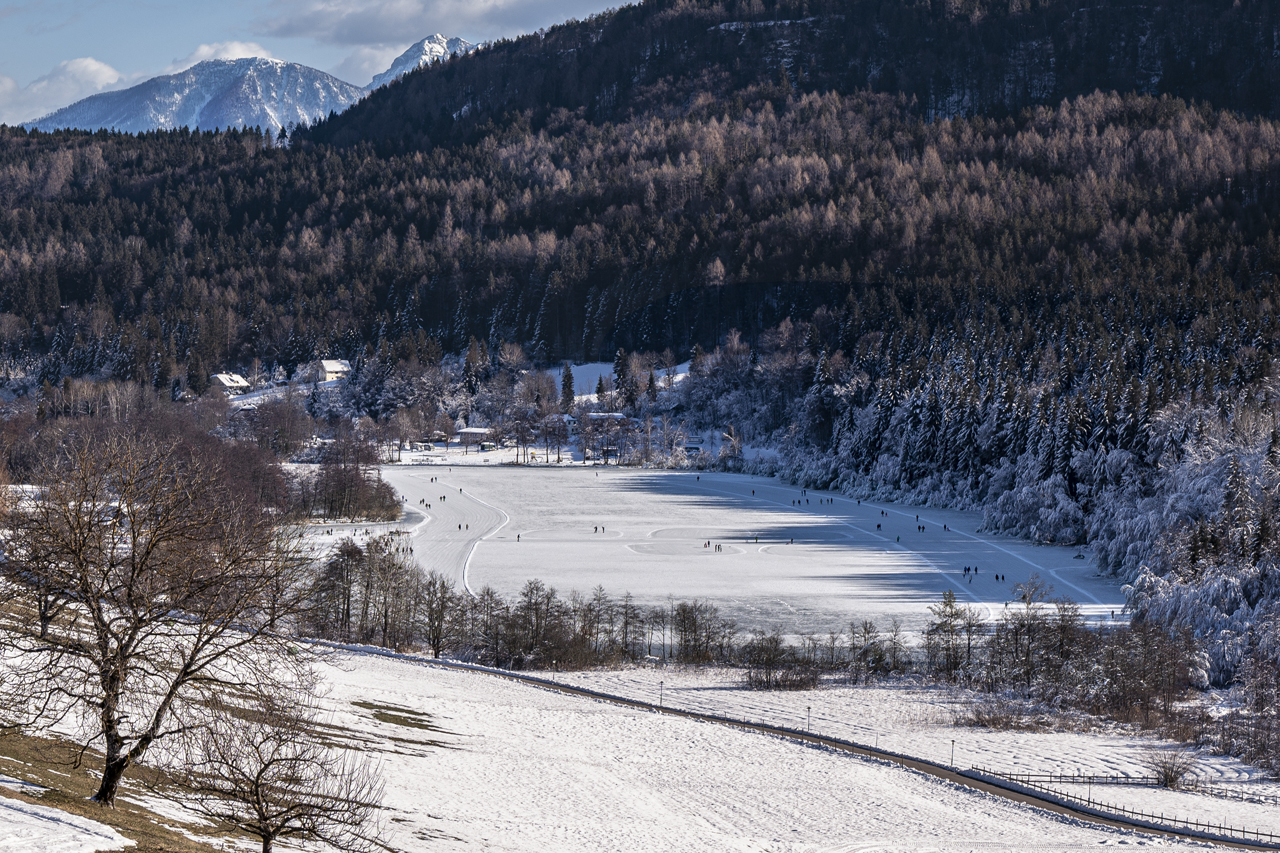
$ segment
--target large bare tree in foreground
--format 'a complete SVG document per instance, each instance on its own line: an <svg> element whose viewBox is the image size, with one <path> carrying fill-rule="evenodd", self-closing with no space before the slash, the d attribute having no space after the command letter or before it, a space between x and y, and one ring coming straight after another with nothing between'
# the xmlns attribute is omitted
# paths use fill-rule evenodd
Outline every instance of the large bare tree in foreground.
<svg viewBox="0 0 1280 853"><path fill-rule="evenodd" d="M105 755L97 801L113 805L122 776L155 742L188 728L222 695L295 677L291 670L306 665L285 638L300 605L305 565L299 558L294 535L244 485L245 473L229 469L228 457L179 438L157 439L121 429L69 439L44 461L35 487L10 513L0 580L13 605L8 615L9 650L2 706L31 725L71 720L80 724L85 748L99 747Z"/></svg>

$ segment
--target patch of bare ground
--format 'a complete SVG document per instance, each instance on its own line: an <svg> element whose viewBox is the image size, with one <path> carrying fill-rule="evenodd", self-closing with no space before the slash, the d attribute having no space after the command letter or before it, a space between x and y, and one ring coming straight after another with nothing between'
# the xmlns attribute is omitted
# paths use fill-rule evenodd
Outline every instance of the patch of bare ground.
<svg viewBox="0 0 1280 853"><path fill-rule="evenodd" d="M62 740L19 734L8 734L0 738L0 776L21 784L0 784L0 796L50 807L97 821L113 828L137 845L128 849L136 853L213 853L220 848L187 838L175 825L180 821L174 816L160 816L134 801L139 797L147 798L144 782L165 782L143 766L131 769L115 808L101 806L90 799L98 788L100 779L96 770L103 757L87 751L77 766L79 747ZM201 835L227 837L239 834L230 828L206 825L197 830Z"/></svg>

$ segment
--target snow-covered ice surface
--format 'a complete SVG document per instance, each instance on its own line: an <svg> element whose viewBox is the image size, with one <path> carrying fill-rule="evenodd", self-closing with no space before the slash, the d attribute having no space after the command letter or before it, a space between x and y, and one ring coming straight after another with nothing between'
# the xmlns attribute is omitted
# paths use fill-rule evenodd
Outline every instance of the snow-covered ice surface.
<svg viewBox="0 0 1280 853"><path fill-rule="evenodd" d="M1066 819L893 766L775 738L554 693L482 674L447 671L410 660L358 654L324 667L335 724L347 728L349 738L380 757L392 845L404 850L603 851L830 851L1095 850L1110 847L1204 848L1202 844L1155 838Z"/></svg>
<svg viewBox="0 0 1280 853"><path fill-rule="evenodd" d="M117 850L134 844L113 829L100 823L46 806L31 804L0 796L0 850L4 853L90 853L96 851Z"/></svg>
<svg viewBox="0 0 1280 853"><path fill-rule="evenodd" d="M855 501L829 492L802 492L771 477L598 467L532 467L436 464L386 466L382 476L427 517L412 517L414 555L429 568L438 569L475 591L488 584L508 596L535 577L566 593L572 589L586 593L600 585L617 597L629 590L640 604L661 605L668 599L707 598L742 628L762 627L823 632L869 617L884 626L895 616L909 629L921 629L946 589L996 619L1013 597L1013 586L1037 572L1054 587L1055 594L1077 601L1088 619L1122 618L1123 596L1118 582L1096 576L1090 560L1076 558L1076 549L1031 545L1007 538L978 534L979 514ZM977 575L964 576L964 566L977 566Z"/></svg>
<svg viewBox="0 0 1280 853"><path fill-rule="evenodd" d="M829 682L820 690L799 692L756 691L743 688L741 670L725 668L636 667L616 670L569 673L534 673L555 681L627 698L657 703L660 686L665 706L802 729L808 724L814 732L945 764L952 763L952 742L956 767L978 767L1004 774L1150 776L1146 760L1151 747L1174 745L1121 732L1045 732L1003 731L957 726L953 722L966 711L967 694L937 686L853 686ZM1253 799L1246 801L1142 786L1054 785L1065 793L1153 813L1280 833L1280 784L1268 780L1262 772L1231 757L1200 755L1194 775L1202 781Z"/></svg>

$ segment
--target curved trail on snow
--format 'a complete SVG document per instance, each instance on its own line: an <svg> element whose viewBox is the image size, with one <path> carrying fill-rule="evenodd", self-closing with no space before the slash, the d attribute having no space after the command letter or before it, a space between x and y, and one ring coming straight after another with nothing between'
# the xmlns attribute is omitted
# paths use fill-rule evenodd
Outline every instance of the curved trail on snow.
<svg viewBox="0 0 1280 853"><path fill-rule="evenodd" d="M399 492L408 496L407 510L426 513L427 518L407 531L417 557L425 569L439 572L474 596L476 592L470 587L469 568L479 543L494 535L511 521L506 512L446 481L447 474L442 479L438 468L392 469L385 470L384 475Z"/></svg>

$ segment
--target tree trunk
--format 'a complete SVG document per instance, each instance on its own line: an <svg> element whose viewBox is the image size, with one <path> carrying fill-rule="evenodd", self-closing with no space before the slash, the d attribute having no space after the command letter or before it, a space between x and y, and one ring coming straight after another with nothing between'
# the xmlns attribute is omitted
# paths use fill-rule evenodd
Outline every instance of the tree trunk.
<svg viewBox="0 0 1280 853"><path fill-rule="evenodd" d="M121 780L131 762L129 755L125 754L108 760L104 764L102 780L98 791L92 799L102 805L114 808L116 797Z"/></svg>

